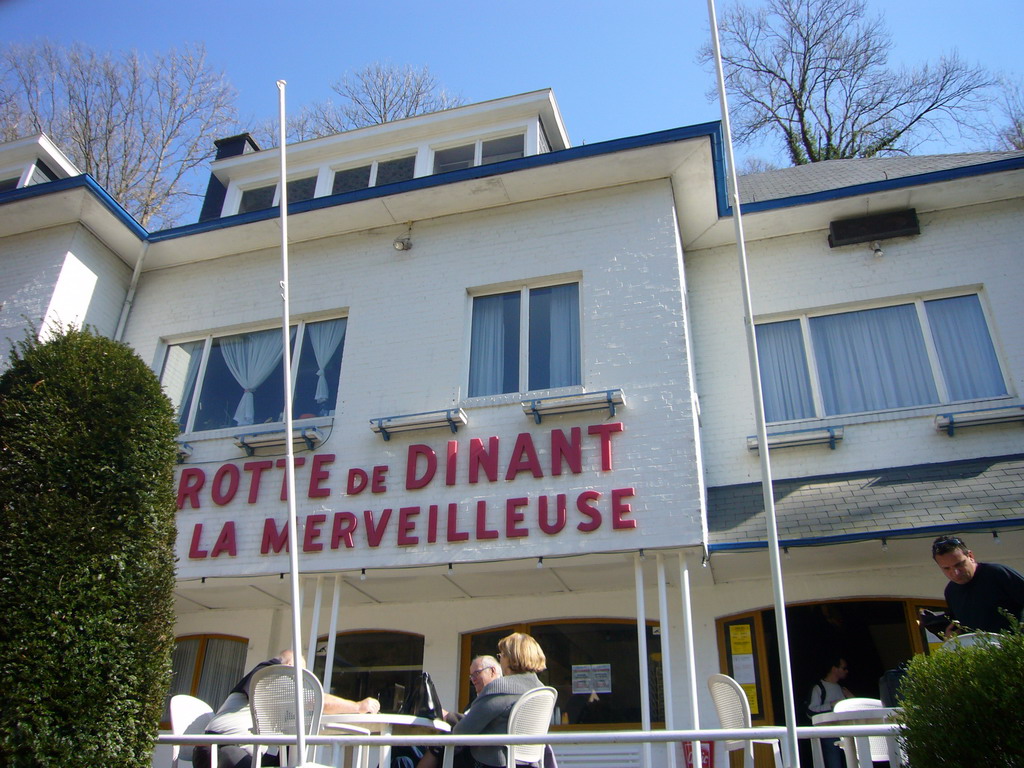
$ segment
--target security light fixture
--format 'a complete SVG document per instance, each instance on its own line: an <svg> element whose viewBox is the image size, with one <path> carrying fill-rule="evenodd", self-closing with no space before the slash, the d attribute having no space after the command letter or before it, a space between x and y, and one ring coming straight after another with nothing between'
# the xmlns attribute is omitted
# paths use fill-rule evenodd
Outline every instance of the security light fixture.
<svg viewBox="0 0 1024 768"><path fill-rule="evenodd" d="M395 237L393 244L394 248L399 251L406 251L411 250L412 246L411 237L406 236Z"/></svg>

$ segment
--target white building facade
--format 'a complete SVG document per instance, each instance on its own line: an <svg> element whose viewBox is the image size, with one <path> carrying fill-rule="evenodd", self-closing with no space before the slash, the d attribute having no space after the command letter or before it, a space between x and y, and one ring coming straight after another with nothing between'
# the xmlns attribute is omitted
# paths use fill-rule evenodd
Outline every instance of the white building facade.
<svg viewBox="0 0 1024 768"><path fill-rule="evenodd" d="M704 679L725 670L747 686L758 722L783 722L756 441L739 278L716 123L572 148L551 92L540 91L289 146L291 343L303 636L325 686L344 696L390 695L420 669L431 672L446 706L466 706L469 661L510 631L531 631L549 654L548 682L559 690L557 729L715 727ZM1021 567L1024 345L1020 313L1022 152L978 157L845 161L742 178L752 290L772 448L795 679L799 688L816 679L819 655L838 649L850 657L859 694L877 696L878 675L928 646L913 611L941 599L944 578L929 561L928 541L940 532L963 531L981 558ZM41 319L59 303L65 322L84 322L127 342L158 372L180 415L176 690L218 701L240 671L290 645L284 445L278 153L236 136L221 143L200 223L160 232L143 232L86 176L1 192L2 224L4 327L21 332L11 301ZM615 764L668 763L666 750L620 745ZM568 747L558 755L564 764L588 764L588 749Z"/></svg>

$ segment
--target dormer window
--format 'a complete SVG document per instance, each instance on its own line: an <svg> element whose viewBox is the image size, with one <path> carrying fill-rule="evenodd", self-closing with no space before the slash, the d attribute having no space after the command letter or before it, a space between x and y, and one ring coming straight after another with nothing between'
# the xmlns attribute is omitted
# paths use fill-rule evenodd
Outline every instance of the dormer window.
<svg viewBox="0 0 1024 768"><path fill-rule="evenodd" d="M242 192L238 213L244 213L271 208L278 203L278 187L276 183L247 189ZM316 174L309 176L295 179L288 181L288 202L293 203L312 199L315 193L317 178Z"/></svg>
<svg viewBox="0 0 1024 768"><path fill-rule="evenodd" d="M24 183L21 183L22 179L21 175L17 175L5 178L0 178L0 192L4 192L16 189L20 186L25 187L57 180L59 177L41 160L36 160L28 169L24 176Z"/></svg>
<svg viewBox="0 0 1024 768"><path fill-rule="evenodd" d="M370 187L405 181L414 178L415 162L415 155L374 162L370 164L336 171L332 187L332 194L340 194Z"/></svg>
<svg viewBox="0 0 1024 768"><path fill-rule="evenodd" d="M525 143L523 134L484 140L478 140L472 143L443 149L435 150L433 173L441 173L523 157Z"/></svg>
<svg viewBox="0 0 1024 768"><path fill-rule="evenodd" d="M482 165L520 158L524 156L524 135L519 135L512 136L483 141L481 145L481 157L480 164Z"/></svg>
<svg viewBox="0 0 1024 768"><path fill-rule="evenodd" d="M242 191L241 201L239 206L238 213L247 213L252 211L261 210L272 207L276 193L276 183L271 185L263 186Z"/></svg>

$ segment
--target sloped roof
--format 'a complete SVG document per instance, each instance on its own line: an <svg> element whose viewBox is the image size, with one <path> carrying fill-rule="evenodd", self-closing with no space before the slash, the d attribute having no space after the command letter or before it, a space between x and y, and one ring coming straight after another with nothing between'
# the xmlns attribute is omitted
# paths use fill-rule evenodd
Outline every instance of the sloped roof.
<svg viewBox="0 0 1024 768"><path fill-rule="evenodd" d="M834 160L808 164L741 176L738 181L742 204L793 197L863 184L879 182L1016 158L1024 157L1024 151L1005 151L1001 152L983 152L919 156L880 157Z"/></svg>
<svg viewBox="0 0 1024 768"><path fill-rule="evenodd" d="M843 540L932 529L950 530L991 525L996 527L1014 522L1024 524L1024 454L874 470L851 473L773 481L779 541L790 546ZM732 549L764 546L767 537L761 485L754 483L708 489L709 548Z"/></svg>

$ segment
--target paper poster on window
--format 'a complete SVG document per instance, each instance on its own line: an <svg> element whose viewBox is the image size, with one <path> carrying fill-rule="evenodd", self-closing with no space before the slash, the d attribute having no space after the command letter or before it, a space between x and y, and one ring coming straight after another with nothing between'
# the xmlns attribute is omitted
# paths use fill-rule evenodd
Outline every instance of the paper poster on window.
<svg viewBox="0 0 1024 768"><path fill-rule="evenodd" d="M611 682L611 666L610 663L572 666L572 694L611 693L612 689Z"/></svg>
<svg viewBox="0 0 1024 768"><path fill-rule="evenodd" d="M735 680L741 684L754 684L756 681L754 658L752 654L743 654L732 656L732 675Z"/></svg>
<svg viewBox="0 0 1024 768"><path fill-rule="evenodd" d="M752 716L760 714L759 710L756 684L742 684L741 686L746 694L750 707Z"/></svg>
<svg viewBox="0 0 1024 768"><path fill-rule="evenodd" d="M751 627L747 624L734 624L729 626L730 638L730 647L732 654L753 654L753 647L751 633Z"/></svg>

